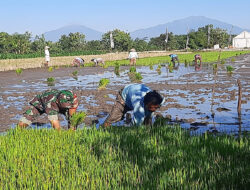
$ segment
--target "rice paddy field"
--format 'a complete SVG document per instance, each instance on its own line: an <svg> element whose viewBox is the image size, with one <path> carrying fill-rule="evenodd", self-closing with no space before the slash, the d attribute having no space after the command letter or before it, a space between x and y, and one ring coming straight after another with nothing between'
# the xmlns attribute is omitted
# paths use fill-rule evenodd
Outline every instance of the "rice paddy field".
<svg viewBox="0 0 250 190"><path fill-rule="evenodd" d="M20 69L9 71L2 71L0 77L0 145L0 189L249 189L250 183L250 125L249 95L250 91L250 51L227 51L225 52L199 52L203 59L202 67L197 68L193 63L193 57L197 52L185 54L178 54L180 61L178 67L171 68L169 55L138 59L136 68L128 67L129 61L125 59L121 60L106 60L106 67L69 67L72 57L68 57L64 67L52 65L48 68L24 69L17 64L14 68ZM87 113L84 123L76 131L66 130L66 119L60 116L62 131L56 131L51 128L46 117L42 116L30 127L26 129L15 128L16 124L27 106L30 99L40 92L49 89L73 89L78 95L80 102L78 110ZM161 117L155 117L153 126L128 127L124 120L109 128L103 129L102 124L114 104L117 92L125 85L131 83L131 73L135 73L135 79L160 92L166 100L156 114ZM236 80L241 80L242 88L241 115L237 111L238 89ZM93 66L90 62L87 66Z"/></svg>
<svg viewBox="0 0 250 190"><path fill-rule="evenodd" d="M192 136L178 126L161 126L159 125L152 128L143 126L135 128L119 127L121 128L114 127L106 130L93 128L75 131L57 131L46 129L39 129L23 130L17 129L9 131L7 135L0 137L0 144L1 148L0 155L0 187L3 189L248 189L250 184L250 168L249 164L250 154L250 149L249 138L242 136L238 138L225 135L217 136L206 134L198 136Z"/></svg>

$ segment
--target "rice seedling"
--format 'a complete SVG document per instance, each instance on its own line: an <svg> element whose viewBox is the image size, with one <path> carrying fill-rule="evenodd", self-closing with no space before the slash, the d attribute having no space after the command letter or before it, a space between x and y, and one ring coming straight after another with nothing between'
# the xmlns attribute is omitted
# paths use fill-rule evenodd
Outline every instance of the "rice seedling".
<svg viewBox="0 0 250 190"><path fill-rule="evenodd" d="M65 130L58 132L54 130L43 129L37 130L32 129L22 130L18 128L14 130L9 130L6 136L0 136L1 149L0 154L1 177L0 184L0 189L248 189L250 181L249 176L249 163L250 143L249 137L243 135L240 139L232 136L222 134L218 136L211 135L206 133L202 135L191 136L189 132L180 128L180 126L168 126L163 123L166 121L160 121L153 127L113 127L106 129L100 129L92 128L79 130L76 132Z"/></svg>
<svg viewBox="0 0 250 190"><path fill-rule="evenodd" d="M48 68L48 72L52 72L53 71L53 67L51 66Z"/></svg>
<svg viewBox="0 0 250 190"><path fill-rule="evenodd" d="M87 115L86 113L81 111L81 112L74 113L70 118L70 125L75 129L77 129L78 125L81 125L79 124L83 123L84 120Z"/></svg>
<svg viewBox="0 0 250 190"><path fill-rule="evenodd" d="M172 62L170 62L168 66L168 68L173 68L174 66Z"/></svg>
<svg viewBox="0 0 250 190"><path fill-rule="evenodd" d="M150 70L153 70L153 66L154 65L150 64Z"/></svg>
<svg viewBox="0 0 250 190"><path fill-rule="evenodd" d="M230 65L229 64L226 68L226 69L228 73L232 73L234 70L234 68Z"/></svg>
<svg viewBox="0 0 250 190"><path fill-rule="evenodd" d="M17 68L19 69L16 69L16 73L17 75L21 75L23 71L21 68Z"/></svg>
<svg viewBox="0 0 250 190"><path fill-rule="evenodd" d="M231 61L233 63L237 60L234 58L232 58Z"/></svg>
<svg viewBox="0 0 250 190"><path fill-rule="evenodd" d="M186 68L187 66L188 68L189 64L187 60L186 58L184 62Z"/></svg>
<svg viewBox="0 0 250 190"><path fill-rule="evenodd" d="M221 64L224 65L226 61L223 59L222 61L221 59Z"/></svg>
<svg viewBox="0 0 250 190"><path fill-rule="evenodd" d="M118 62L117 64L116 62L115 67L114 73L118 76L120 76L120 66Z"/></svg>
<svg viewBox="0 0 250 190"><path fill-rule="evenodd" d="M136 67L132 66L131 65L129 72L131 73L135 73L136 71Z"/></svg>
<svg viewBox="0 0 250 190"><path fill-rule="evenodd" d="M55 78L53 77L49 77L48 79L47 77L47 82L48 86L54 86L55 85L54 81L55 83Z"/></svg>
<svg viewBox="0 0 250 190"><path fill-rule="evenodd" d="M99 81L99 85L98 88L101 89L105 89L108 84L109 84L110 80L106 78L104 78Z"/></svg>
<svg viewBox="0 0 250 190"><path fill-rule="evenodd" d="M73 77L74 76L77 76L78 75L78 71L76 70L72 72Z"/></svg>
<svg viewBox="0 0 250 190"><path fill-rule="evenodd" d="M216 64L213 64L213 70L218 70L218 64L214 63Z"/></svg>
<svg viewBox="0 0 250 190"><path fill-rule="evenodd" d="M103 67L105 69L109 67L108 64L104 64Z"/></svg>
<svg viewBox="0 0 250 190"><path fill-rule="evenodd" d="M140 73L136 72L135 74L135 78L137 81L141 81L143 78Z"/></svg>

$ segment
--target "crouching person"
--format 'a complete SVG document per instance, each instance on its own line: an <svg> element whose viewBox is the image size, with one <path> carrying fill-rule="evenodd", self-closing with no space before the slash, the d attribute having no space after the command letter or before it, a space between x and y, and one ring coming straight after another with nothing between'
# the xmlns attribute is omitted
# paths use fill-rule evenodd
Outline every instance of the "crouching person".
<svg viewBox="0 0 250 190"><path fill-rule="evenodd" d="M104 60L101 58L95 58L90 60L95 63L95 66L99 66L97 65L102 64L103 67L105 64Z"/></svg>
<svg viewBox="0 0 250 190"><path fill-rule="evenodd" d="M140 124L148 125L152 125L152 113L156 111L161 105L164 101L164 99L157 91L153 91L148 87L146 85L140 84L131 84L124 87L124 88L120 90L116 98L116 101L112 109L110 114L107 118L104 123L104 127L110 126L111 124L119 121L123 119L125 114L129 111L133 111L132 123L130 124L135 125L142 125Z"/></svg>
<svg viewBox="0 0 250 190"><path fill-rule="evenodd" d="M60 130L60 123L58 118L58 114L60 113L66 116L66 118L68 121L68 128L71 128L70 121L71 116L75 113L78 106L78 100L76 95L73 91L69 90L49 90L35 96L30 102L30 106L29 109L24 112L23 116L20 120L18 124L19 127L23 128L29 126L34 120L36 118L44 113L46 113L51 124L54 129Z"/></svg>
<svg viewBox="0 0 250 190"><path fill-rule="evenodd" d="M73 66L77 67L84 66L84 59L80 58L81 57L77 57L73 60L72 65Z"/></svg>

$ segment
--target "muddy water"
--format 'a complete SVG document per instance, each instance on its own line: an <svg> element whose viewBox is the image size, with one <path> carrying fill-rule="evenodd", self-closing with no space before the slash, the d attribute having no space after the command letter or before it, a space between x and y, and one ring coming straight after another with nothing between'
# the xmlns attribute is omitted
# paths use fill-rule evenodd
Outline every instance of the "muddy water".
<svg viewBox="0 0 250 190"><path fill-rule="evenodd" d="M225 65L220 65L216 73L213 71L212 64L204 64L198 69L193 66L186 66L182 63L171 72L163 63L160 71L155 64L152 71L148 66L137 67L137 72L140 72L143 78L141 82L157 90L167 99L160 109L156 114L161 114L164 118L168 118L168 122L171 124L179 123L182 127L197 132L202 132L206 131L219 132L236 133L244 131L250 131L250 61L250 55L243 55L236 58L235 64L227 61ZM98 127L102 124L115 101L116 94L120 88L127 84L131 83L128 73L129 67L121 67L120 72L120 76L116 76L112 67L105 69L98 67L91 68L59 68L50 73L45 69L33 69L25 70L21 76L17 76L13 71L1 72L0 77L1 84L0 89L0 131L5 131L9 128L14 127L20 117L27 107L30 99L40 92L51 88L62 89L74 89L80 98L80 105L78 110L85 110L88 114L84 125L89 126L94 124ZM237 110L238 89L236 80L241 79L243 93L242 100L241 120L239 121ZM47 119L44 115L35 122L34 127L50 127ZM105 90L98 90L98 83L101 78L110 78L110 83ZM236 69L230 77L226 71L226 65L232 65ZM48 86L46 81L48 77L54 77L55 81L54 86ZM65 127L67 123L65 119L61 116L61 124ZM77 78L73 77L71 73L77 69L78 73ZM123 121L115 125L124 125Z"/></svg>

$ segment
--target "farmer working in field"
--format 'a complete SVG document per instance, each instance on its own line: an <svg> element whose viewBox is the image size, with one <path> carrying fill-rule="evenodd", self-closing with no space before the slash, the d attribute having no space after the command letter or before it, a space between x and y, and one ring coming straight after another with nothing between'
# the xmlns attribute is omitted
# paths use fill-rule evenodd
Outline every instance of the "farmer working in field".
<svg viewBox="0 0 250 190"><path fill-rule="evenodd" d="M45 65L43 66L48 67L50 60L50 54L48 49L51 48L49 46L45 46Z"/></svg>
<svg viewBox="0 0 250 190"><path fill-rule="evenodd" d="M77 57L73 60L72 65L73 66L77 67L84 66L84 59L80 58L81 57Z"/></svg>
<svg viewBox="0 0 250 190"><path fill-rule="evenodd" d="M68 121L68 127L71 128L70 121L70 117L75 113L78 106L78 100L76 94L70 90L48 90L34 97L30 102L30 108L27 110L25 112L20 120L18 124L21 127L26 127L30 125L34 120L35 118L44 113L46 113L47 114L53 128L60 130L60 123L58 118L58 114L60 113L65 115Z"/></svg>
<svg viewBox="0 0 250 190"><path fill-rule="evenodd" d="M172 62L174 67L175 67L175 63L176 61L179 65L179 60L177 55L175 54L171 54L169 55L171 58L171 62Z"/></svg>
<svg viewBox="0 0 250 190"><path fill-rule="evenodd" d="M132 124L135 125L140 125L142 124L147 125L151 125L152 123L152 113L156 111L160 107L164 100L162 96L157 92L155 90L153 91L148 87L146 85L140 84L131 84L124 87L124 88L120 90L116 98L116 101L112 109L110 114L104 123L104 127L106 127L113 123L117 122L123 119L125 114L129 111L133 111Z"/></svg>
<svg viewBox="0 0 250 190"><path fill-rule="evenodd" d="M202 58L200 54L197 54L194 56L195 60L195 64L199 63L198 62L198 59L199 61L200 66L202 62Z"/></svg>
<svg viewBox="0 0 250 190"><path fill-rule="evenodd" d="M132 50L131 48L128 58L130 61L130 65L134 65L135 67L136 63L136 59L139 58L137 53L135 49L133 48Z"/></svg>
<svg viewBox="0 0 250 190"><path fill-rule="evenodd" d="M105 63L104 60L101 58L95 58L90 60L95 63L95 66L99 66L97 65L102 64L104 67Z"/></svg>

